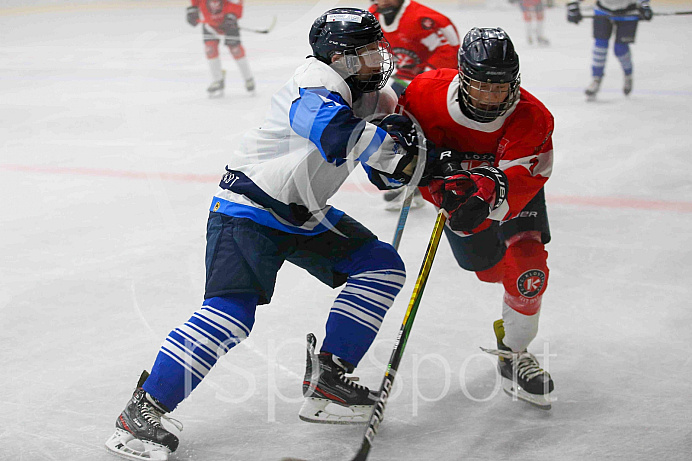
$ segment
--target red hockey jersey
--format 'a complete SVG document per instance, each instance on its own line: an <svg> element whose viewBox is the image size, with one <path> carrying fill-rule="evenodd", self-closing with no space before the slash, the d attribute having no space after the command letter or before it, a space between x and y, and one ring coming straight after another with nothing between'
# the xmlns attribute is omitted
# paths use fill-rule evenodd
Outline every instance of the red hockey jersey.
<svg viewBox="0 0 692 461"><path fill-rule="evenodd" d="M541 102L522 88L520 99L505 115L489 123L480 123L466 117L461 110L459 103L459 78L456 70L445 69L423 73L414 79L399 100L400 105L417 120L426 136L439 148L449 148L465 153L462 168L467 169L483 165L492 165L504 171L508 180L508 193L506 202L491 213L489 219L503 221L516 217L547 181L552 171L553 152L552 135L554 125L553 116ZM426 188L420 188L427 200L432 201ZM487 222L475 231L487 227Z"/></svg>
<svg viewBox="0 0 692 461"><path fill-rule="evenodd" d="M203 22L217 29L221 24L226 14L233 14L239 19L241 19L243 7L243 0L191 0L192 6L195 6L199 8L202 14Z"/></svg>
<svg viewBox="0 0 692 461"><path fill-rule="evenodd" d="M412 0L405 0L391 25L386 25L383 16L376 13L377 5L372 5L369 9L379 20L385 37L390 43L396 59L396 77L409 82L417 75L427 70L443 68L457 68L457 55L460 43L458 33L455 27L447 17L438 12Z"/></svg>

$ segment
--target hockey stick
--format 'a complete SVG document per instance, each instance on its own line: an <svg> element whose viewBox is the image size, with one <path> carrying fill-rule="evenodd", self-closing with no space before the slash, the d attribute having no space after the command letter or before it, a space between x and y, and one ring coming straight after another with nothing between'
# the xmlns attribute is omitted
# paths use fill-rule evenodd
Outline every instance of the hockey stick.
<svg viewBox="0 0 692 461"><path fill-rule="evenodd" d="M685 15L692 15L692 11L679 11L677 12L655 12L654 11L653 16L664 16ZM591 14L586 14L581 16L585 19L592 18L593 18L597 15ZM641 16L640 17L640 19L644 19Z"/></svg>
<svg viewBox="0 0 692 461"><path fill-rule="evenodd" d="M422 296L441 237L442 231L447 218L444 211L440 210L438 214L419 274L401 327L381 385L378 399L374 406L359 450L352 461L366 461L378 428L382 420L385 406L395 378ZM299 458L283 457L280 461L306 461Z"/></svg>
<svg viewBox="0 0 692 461"><path fill-rule="evenodd" d="M240 30L257 33L264 34L266 34L272 31L276 23L277 19L276 15L272 16L272 21L268 27L264 29L259 29L240 26L239 27Z"/></svg>
<svg viewBox="0 0 692 461"><path fill-rule="evenodd" d="M352 461L366 461L379 426L383 418L384 409L403 355L422 296L440 240L443 228L447 217L441 209L438 215L413 292L401 327L381 385L378 399L374 406L359 450Z"/></svg>
<svg viewBox="0 0 692 461"><path fill-rule="evenodd" d="M415 191L424 173L426 161L422 162L418 161L410 182L406 187L405 194L394 235L392 245L397 251L403 234L404 228L410 209ZM420 144L418 156L419 160L423 156L427 159L427 152L425 138L423 132L417 127L417 135L424 141Z"/></svg>
<svg viewBox="0 0 692 461"><path fill-rule="evenodd" d="M247 27L238 25L238 29L244 31L257 33L264 34L271 32L276 24L277 19L276 15L274 15L270 24L268 27L263 29ZM199 23L206 25L212 28L211 32L220 37L222 36L224 37L239 38L239 35L229 35L221 34L217 31L211 26L209 26L209 22L205 20L200 20Z"/></svg>

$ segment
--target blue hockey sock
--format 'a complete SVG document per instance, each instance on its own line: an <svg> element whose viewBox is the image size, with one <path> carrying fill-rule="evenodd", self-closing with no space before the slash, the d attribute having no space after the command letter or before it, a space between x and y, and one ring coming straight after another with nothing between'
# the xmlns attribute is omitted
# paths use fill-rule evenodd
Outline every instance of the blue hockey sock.
<svg viewBox="0 0 692 461"><path fill-rule="evenodd" d="M192 392L215 364L217 360L229 350L248 336L254 324L255 310L258 299L258 294L241 293L222 297L210 298L205 300L201 309L195 312L187 322L171 331L164 342L157 356L149 377L142 388L164 405L170 412Z"/></svg>
<svg viewBox="0 0 692 461"><path fill-rule="evenodd" d="M405 269L402 260L390 244L379 241L374 241L353 254L346 260L334 268L338 271L349 274L348 281L332 305L326 326L326 335L321 350L332 353L356 367L374 340L384 317L405 282Z"/></svg>
<svg viewBox="0 0 692 461"><path fill-rule="evenodd" d="M630 48L627 43L614 43L614 53L619 60L625 75L631 75L633 70Z"/></svg>
<svg viewBox="0 0 692 461"><path fill-rule="evenodd" d="M592 75L595 77L602 77L604 74L604 69L605 67L609 42L608 40L596 39L594 45L592 56Z"/></svg>

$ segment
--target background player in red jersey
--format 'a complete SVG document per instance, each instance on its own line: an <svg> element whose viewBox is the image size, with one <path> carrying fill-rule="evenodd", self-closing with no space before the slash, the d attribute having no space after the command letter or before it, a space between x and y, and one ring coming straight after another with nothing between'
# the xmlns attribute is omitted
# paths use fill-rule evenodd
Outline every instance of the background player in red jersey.
<svg viewBox="0 0 692 461"><path fill-rule="evenodd" d="M520 0L519 5L523 14L527 35L527 40L529 44L533 43L534 34L538 45L545 46L549 46L549 41L544 34L544 4L543 0Z"/></svg>
<svg viewBox="0 0 692 461"><path fill-rule="evenodd" d="M551 173L553 152L552 141L553 117L540 101L520 87L519 60L509 36L500 28L474 28L464 37L459 53L459 68L427 72L415 78L400 99L403 109L415 117L429 140L434 143L441 164L446 166L423 192L424 197L446 211L449 217L445 231L455 257L461 268L475 272L481 281L504 284L502 319L494 323L498 349L486 351L499 356L499 367L505 391L542 408L550 408L550 394L554 385L549 373L541 369L537 359L526 349L537 333L541 303L548 281L547 253L544 248L550 237L543 187Z"/></svg>
<svg viewBox="0 0 692 461"><path fill-rule="evenodd" d="M222 96L225 84L225 72L222 68L219 56L219 39L224 38L224 43L229 49L238 67L245 82L247 92L253 92L255 88L255 83L241 42L238 21L242 16L243 0L191 0L192 5L187 8L187 22L194 27L199 23L203 23L202 31L206 54L212 76L212 82L208 89L210 97Z"/></svg>
<svg viewBox="0 0 692 461"><path fill-rule="evenodd" d="M369 11L375 14L382 27L385 37L389 42L395 58L396 73L390 78L390 85L399 96L416 76L425 71L442 68L456 68L459 45L459 36L456 28L449 18L440 13L413 0L372 0L373 4ZM392 211L398 210L404 195L402 188L384 192L385 209ZM411 207L415 208L423 206L425 202L416 190Z"/></svg>
<svg viewBox="0 0 692 461"><path fill-rule="evenodd" d="M413 0L374 0L369 10L376 15L382 27L385 37L389 42L395 57L396 72L390 80L393 89L400 95L415 76L428 70L443 68L456 68L459 45L459 38L457 30L453 23L444 15Z"/></svg>

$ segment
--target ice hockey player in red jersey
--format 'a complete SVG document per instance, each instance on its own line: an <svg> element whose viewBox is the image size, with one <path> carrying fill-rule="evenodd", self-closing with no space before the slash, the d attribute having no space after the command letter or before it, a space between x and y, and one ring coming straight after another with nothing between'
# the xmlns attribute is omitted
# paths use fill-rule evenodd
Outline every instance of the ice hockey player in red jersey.
<svg viewBox="0 0 692 461"><path fill-rule="evenodd" d="M534 35L539 46L547 46L550 44L544 33L544 4L543 0L520 0L519 5L523 15L524 22L526 27L527 39L528 43L532 45Z"/></svg>
<svg viewBox="0 0 692 461"><path fill-rule="evenodd" d="M208 89L210 97L218 97L223 95L225 84L225 72L222 68L219 56L219 42L223 38L225 44L229 49L238 67L245 82L245 89L251 93L255 91L255 82L241 42L238 21L242 16L243 8L243 0L191 0L192 5L187 8L187 22L194 27L201 22L205 50L212 76L212 82Z"/></svg>
<svg viewBox="0 0 692 461"><path fill-rule="evenodd" d="M537 334L541 303L548 281L547 253L543 246L551 240L543 188L551 173L553 152L552 139L553 117L543 104L520 86L519 60L509 36L501 28L474 28L464 36L460 50L458 69L443 69L424 73L415 78L400 99L401 106L417 120L429 140L433 142L442 168L423 192L424 197L446 211L449 217L445 231L455 257L461 268L475 272L480 281L504 284L502 318L494 323L498 348L486 351L499 356L499 368L505 392L543 408L549 408L554 384L549 374L541 368L535 356L527 352L527 348Z"/></svg>
<svg viewBox="0 0 692 461"><path fill-rule="evenodd" d="M400 95L416 75L428 70L443 68L456 68L459 45L459 36L456 28L449 18L438 12L413 0L373 0L373 4L370 9L377 17L382 27L385 37L389 41L395 57L396 72L390 80L393 89Z"/></svg>
<svg viewBox="0 0 692 461"><path fill-rule="evenodd" d="M385 37L390 43L395 59L396 72L390 79L390 84L399 96L416 75L429 70L444 68L456 68L459 45L459 36L456 28L449 18L438 12L413 0L374 0L369 11L375 14L382 27ZM384 193L385 209L391 211L399 210L404 197L403 189L395 189ZM416 190L411 206L416 209L426 203Z"/></svg>

